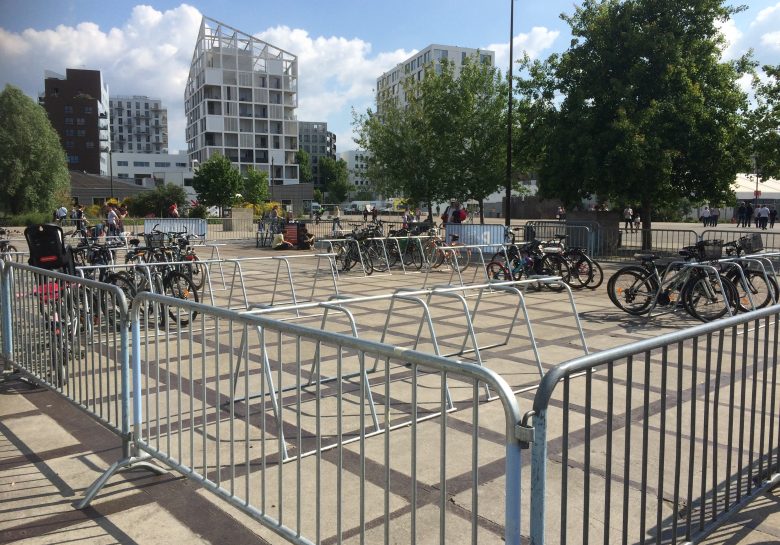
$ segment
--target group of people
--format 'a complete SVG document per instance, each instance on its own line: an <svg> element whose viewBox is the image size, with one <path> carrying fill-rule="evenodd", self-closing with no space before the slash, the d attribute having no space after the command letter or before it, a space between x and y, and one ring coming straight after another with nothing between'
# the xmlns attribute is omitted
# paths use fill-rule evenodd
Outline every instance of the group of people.
<svg viewBox="0 0 780 545"><path fill-rule="evenodd" d="M623 211L624 224L624 228L632 231L637 230L641 230L641 219L640 214L638 210L635 211L629 204Z"/></svg>
<svg viewBox="0 0 780 545"><path fill-rule="evenodd" d="M766 230L768 227L773 229L777 216L777 209L773 206L770 208L766 203L753 207L750 203L741 202L736 212L737 222L737 227L750 227L754 220L756 229Z"/></svg>
<svg viewBox="0 0 780 545"><path fill-rule="evenodd" d="M440 217L443 223L461 223L467 219L468 213L466 209L462 206L460 202L455 199L451 199L450 203Z"/></svg>
<svg viewBox="0 0 780 545"><path fill-rule="evenodd" d="M718 225L720 213L719 209L716 207L711 208L708 206L704 206L700 217L700 221L702 221L704 227L714 227Z"/></svg>

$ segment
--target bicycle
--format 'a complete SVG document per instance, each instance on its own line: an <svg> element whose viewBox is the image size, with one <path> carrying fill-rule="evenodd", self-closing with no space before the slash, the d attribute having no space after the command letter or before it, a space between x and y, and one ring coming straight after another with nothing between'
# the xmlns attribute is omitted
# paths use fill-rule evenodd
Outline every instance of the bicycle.
<svg viewBox="0 0 780 545"><path fill-rule="evenodd" d="M562 257L566 260L569 267L569 275L565 280L567 284L574 288L580 288L597 289L603 282L603 270L598 262L588 256L584 248L576 247L566 246L564 241L569 237L564 234L553 235L556 240L542 243L549 248L551 245L560 249Z"/></svg>
<svg viewBox="0 0 780 545"><path fill-rule="evenodd" d="M534 240L520 245L516 244L516 233L520 228L505 227L505 247L494 255L486 266L486 272L489 279L494 280L516 280L531 279L537 277L561 277L562 282L549 282L544 284L549 290L559 292L565 289L566 279L570 274L567 262L558 251L545 252L542 248L540 240Z"/></svg>
<svg viewBox="0 0 780 545"><path fill-rule="evenodd" d="M467 248L458 249L463 243L459 242L459 236L456 234L450 234L450 244L440 237L439 228L434 226L429 229L427 233L429 239L423 244L422 253L426 261L431 268L437 268L446 263L449 266L459 272L465 271L468 267L471 260L471 250Z"/></svg>
<svg viewBox="0 0 780 545"><path fill-rule="evenodd" d="M0 228L0 260L11 262L21 262L23 258L22 254L20 254L15 246L10 242L10 238L12 231Z"/></svg>
<svg viewBox="0 0 780 545"><path fill-rule="evenodd" d="M639 315L648 313L656 306L680 308L695 318L705 322L720 318L728 312L734 312L738 307L739 292L733 282L720 273L713 273L702 268L686 266L685 263L697 263L714 261L719 258L722 251L722 240L710 245L706 241L684 248L679 251L684 263L673 261L658 265L659 256L652 254L636 254L635 257L640 261L640 265L629 265L617 271L607 282L607 293L613 304L628 314Z"/></svg>
<svg viewBox="0 0 780 545"><path fill-rule="evenodd" d="M728 268L723 274L736 285L739 296L738 300L739 310L745 312L754 309L763 308L777 301L780 291L774 275L767 274L765 270L750 260L750 255L745 255L753 252L760 251L763 247L760 235L746 236L723 245L727 256L735 258L745 257L745 259L733 259L728 262L737 265ZM751 308L747 307L752 303Z"/></svg>

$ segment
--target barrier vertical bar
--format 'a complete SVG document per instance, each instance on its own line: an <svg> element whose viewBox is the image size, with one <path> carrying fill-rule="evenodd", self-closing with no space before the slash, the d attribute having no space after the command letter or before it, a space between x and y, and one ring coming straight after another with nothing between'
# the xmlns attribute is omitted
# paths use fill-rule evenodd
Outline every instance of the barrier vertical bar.
<svg viewBox="0 0 780 545"><path fill-rule="evenodd" d="M534 433L534 440L532 445L531 478L531 498L530 541L532 545L543 545L545 540L546 482L546 468L547 452L546 433L547 421L546 408L533 415ZM508 530L510 522L508 511L506 517L506 527ZM507 481L509 481L509 472L512 464L507 464ZM510 503L507 494L507 510ZM509 462L509 452L506 458ZM519 525L519 512L517 516ZM567 440L564 436L563 441Z"/></svg>
<svg viewBox="0 0 780 545"><path fill-rule="evenodd" d="M5 358L5 370L8 370L13 353L12 323L11 319L12 317L11 296L12 292L11 287L12 282L10 278L13 269L0 262L0 322L2 329L2 354Z"/></svg>

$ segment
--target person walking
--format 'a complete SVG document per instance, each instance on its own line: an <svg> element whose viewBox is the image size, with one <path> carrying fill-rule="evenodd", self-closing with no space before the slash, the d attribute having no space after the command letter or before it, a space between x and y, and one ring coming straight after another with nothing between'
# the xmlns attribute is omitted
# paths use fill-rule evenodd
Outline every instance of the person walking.
<svg viewBox="0 0 780 545"><path fill-rule="evenodd" d="M107 237L113 237L118 235L118 216L115 205L111 204L108 211L107 216L106 225L107 223Z"/></svg>
<svg viewBox="0 0 780 545"><path fill-rule="evenodd" d="M737 210L736 214L737 220L736 227L738 228L745 224L745 220L746 208L745 202L741 202Z"/></svg>
<svg viewBox="0 0 780 545"><path fill-rule="evenodd" d="M628 230L633 230L633 211L630 205L627 205L623 212L624 222L624 228Z"/></svg>
<svg viewBox="0 0 780 545"><path fill-rule="evenodd" d="M777 211L775 207L776 206L772 206L769 213L769 224L770 228L774 228L774 226L777 216Z"/></svg>
<svg viewBox="0 0 780 545"><path fill-rule="evenodd" d="M746 203L745 209L745 213L744 217L745 219L743 223L743 227L748 227L748 229L751 225L752 220L754 211L752 206L750 203Z"/></svg>
<svg viewBox="0 0 780 545"><path fill-rule="evenodd" d="M770 212L768 206L764 203L759 210L760 229L767 230L767 224L768 226Z"/></svg>
<svg viewBox="0 0 780 545"><path fill-rule="evenodd" d="M332 231L334 234L340 232L341 228L340 217L341 213L340 209L338 205L336 205L333 210L331 215L332 219Z"/></svg>
<svg viewBox="0 0 780 545"><path fill-rule="evenodd" d="M704 208L701 215L701 219L703 224L703 227L707 227L709 225L711 214L711 212L708 206L704 206Z"/></svg>
<svg viewBox="0 0 780 545"><path fill-rule="evenodd" d="M710 226L713 227L717 227L719 219L719 210L717 207L713 207L712 209L711 207Z"/></svg>

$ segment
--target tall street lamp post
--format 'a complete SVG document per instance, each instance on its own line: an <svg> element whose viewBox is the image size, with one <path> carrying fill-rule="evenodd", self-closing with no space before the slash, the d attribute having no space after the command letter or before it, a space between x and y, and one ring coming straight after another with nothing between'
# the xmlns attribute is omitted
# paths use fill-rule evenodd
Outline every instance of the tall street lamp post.
<svg viewBox="0 0 780 545"><path fill-rule="evenodd" d="M509 52L509 66L508 79L509 87L507 117L507 154L506 177L505 221L505 225L509 227L511 220L510 216L511 212L511 198L512 182L511 178L512 168L512 112L513 84L512 80L513 74L513 33L514 11L514 0L510 0L510 29Z"/></svg>

